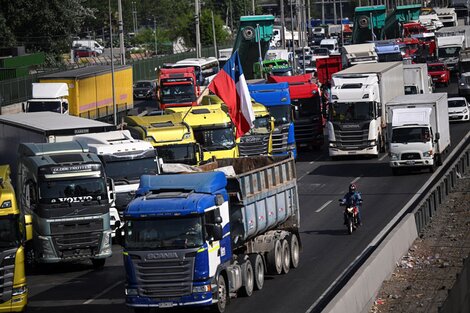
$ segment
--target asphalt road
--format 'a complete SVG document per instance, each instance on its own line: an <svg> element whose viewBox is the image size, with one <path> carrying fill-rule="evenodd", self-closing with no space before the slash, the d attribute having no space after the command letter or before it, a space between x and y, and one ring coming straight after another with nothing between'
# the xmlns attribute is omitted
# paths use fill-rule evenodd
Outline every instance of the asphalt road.
<svg viewBox="0 0 470 313"><path fill-rule="evenodd" d="M377 236L387 224L426 181L430 177L429 173L416 173L400 176L393 176L387 163L388 157L381 154L378 159L367 159L351 158L333 162L329 160L327 149L317 151L300 151L297 168L301 213L301 238L303 247L299 267L286 275L278 276L267 276L263 290L254 292L253 297L234 299L226 311L232 313L237 312L304 313L311 312L312 305L319 299L326 289L361 252L373 238ZM90 262L56 265L42 268L38 273L27 277L30 290L28 312L60 313L131 312L124 304L124 272L120 246L114 245L113 256L108 260L104 269L97 271L92 270ZM338 199L342 197L351 182L356 182L364 200L362 215L364 225L351 236L347 234L346 229L342 224L342 208L338 206ZM452 143L454 147L470 128L470 123L451 124ZM456 85L452 84L448 91L451 95L456 93ZM141 101L136 106L144 107L152 103ZM438 88L436 92L448 90Z"/></svg>

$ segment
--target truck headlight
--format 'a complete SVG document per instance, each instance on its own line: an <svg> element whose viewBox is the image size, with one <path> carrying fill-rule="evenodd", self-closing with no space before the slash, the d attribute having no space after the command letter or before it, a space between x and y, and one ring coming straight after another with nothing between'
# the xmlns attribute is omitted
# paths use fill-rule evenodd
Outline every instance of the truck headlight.
<svg viewBox="0 0 470 313"><path fill-rule="evenodd" d="M333 148L337 147L337 146L336 142L329 142L329 147Z"/></svg>
<svg viewBox="0 0 470 313"><path fill-rule="evenodd" d="M441 74L440 78L441 77L442 78L446 77L446 74Z"/></svg>
<svg viewBox="0 0 470 313"><path fill-rule="evenodd" d="M186 133L183 135L183 139L190 139L191 137L191 133Z"/></svg>
<svg viewBox="0 0 470 313"><path fill-rule="evenodd" d="M369 143L370 146L376 146L376 140L370 140Z"/></svg>
<svg viewBox="0 0 470 313"><path fill-rule="evenodd" d="M397 153L389 153L389 155L392 161L393 160L398 160L399 156Z"/></svg>
<svg viewBox="0 0 470 313"><path fill-rule="evenodd" d="M433 155L433 151L431 150L423 152L423 157L431 157Z"/></svg>
<svg viewBox="0 0 470 313"><path fill-rule="evenodd" d="M287 149L290 151L294 150L295 148L296 150L296 144L294 143L292 144L288 144Z"/></svg>
<svg viewBox="0 0 470 313"><path fill-rule="evenodd" d="M156 143L155 139L152 137L149 136L145 138L145 141L152 143Z"/></svg>
<svg viewBox="0 0 470 313"><path fill-rule="evenodd" d="M12 201L10 200L7 200L3 201L3 202L1 206L2 210L4 208L11 208L12 206Z"/></svg>
<svg viewBox="0 0 470 313"><path fill-rule="evenodd" d="M193 286L192 291L192 293L201 293L210 292L211 290L211 285L209 284L207 285L197 286Z"/></svg>
<svg viewBox="0 0 470 313"><path fill-rule="evenodd" d="M369 98L369 94L364 94L362 98L363 99L368 99Z"/></svg>
<svg viewBox="0 0 470 313"><path fill-rule="evenodd" d="M12 290L12 296L18 296L26 293L28 290L26 286L20 286L22 287L14 288Z"/></svg>
<svg viewBox="0 0 470 313"><path fill-rule="evenodd" d="M138 296L138 290L134 288L126 288L125 291L126 296Z"/></svg>

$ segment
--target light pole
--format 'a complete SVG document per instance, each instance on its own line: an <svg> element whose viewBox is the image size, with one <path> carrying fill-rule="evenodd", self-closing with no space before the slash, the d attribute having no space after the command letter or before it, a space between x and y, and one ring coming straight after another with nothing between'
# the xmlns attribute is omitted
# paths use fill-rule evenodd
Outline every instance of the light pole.
<svg viewBox="0 0 470 313"><path fill-rule="evenodd" d="M218 58L217 44L216 37L215 24L213 11L211 10L212 23L213 37L214 49L215 57Z"/></svg>
<svg viewBox="0 0 470 313"><path fill-rule="evenodd" d="M118 22L119 28L120 48L120 53L121 65L125 65L126 63L125 56L124 37L123 30L123 26L122 9L121 0L118 0L118 6L119 24Z"/></svg>
<svg viewBox="0 0 470 313"><path fill-rule="evenodd" d="M200 38L199 11L199 0L195 0L195 17L196 35L196 57L199 58L201 57L201 45Z"/></svg>
<svg viewBox="0 0 470 313"><path fill-rule="evenodd" d="M158 56L157 49L157 40L156 21L155 16L153 16L154 28L154 40L155 52L155 56Z"/></svg>
<svg viewBox="0 0 470 313"><path fill-rule="evenodd" d="M112 24L111 4L111 0L108 0L109 14L109 24L110 30L109 28L110 35L110 39L111 59L111 71L112 89L112 93L113 111L113 115L114 125L117 125L117 109L115 97L115 93L114 74L114 60L113 45Z"/></svg>

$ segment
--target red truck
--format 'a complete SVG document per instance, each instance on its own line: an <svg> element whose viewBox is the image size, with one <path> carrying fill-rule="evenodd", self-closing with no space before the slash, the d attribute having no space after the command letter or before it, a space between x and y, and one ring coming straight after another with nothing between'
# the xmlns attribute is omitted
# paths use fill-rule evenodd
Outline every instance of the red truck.
<svg viewBox="0 0 470 313"><path fill-rule="evenodd" d="M341 56L332 55L327 58L320 58L316 60L317 76L319 82L323 85L325 85L329 83L333 74L342 70L342 61Z"/></svg>
<svg viewBox="0 0 470 313"><path fill-rule="evenodd" d="M194 67L188 67L184 68L160 68L158 74L158 99L161 111L169 107L174 107L193 106L197 105L197 100L200 94L200 88L197 83Z"/></svg>
<svg viewBox="0 0 470 313"><path fill-rule="evenodd" d="M323 128L325 124L324 113L323 115L321 96L319 90L318 85L312 82L310 73L301 75L289 76L278 76L270 75L267 82L274 83L287 82L289 85L289 89L293 110L295 139L298 147L308 146L314 148L318 148L322 146L324 142Z"/></svg>

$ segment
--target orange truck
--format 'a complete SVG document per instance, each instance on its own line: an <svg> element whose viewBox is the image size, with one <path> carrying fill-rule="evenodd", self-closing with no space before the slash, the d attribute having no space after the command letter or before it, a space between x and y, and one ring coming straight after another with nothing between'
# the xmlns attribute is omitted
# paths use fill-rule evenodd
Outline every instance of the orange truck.
<svg viewBox="0 0 470 313"><path fill-rule="evenodd" d="M194 67L186 67L184 68L160 68L158 74L158 91L157 95L160 107L163 110L172 107L180 107L193 106L197 105L197 100L200 94L200 88L197 84Z"/></svg>

